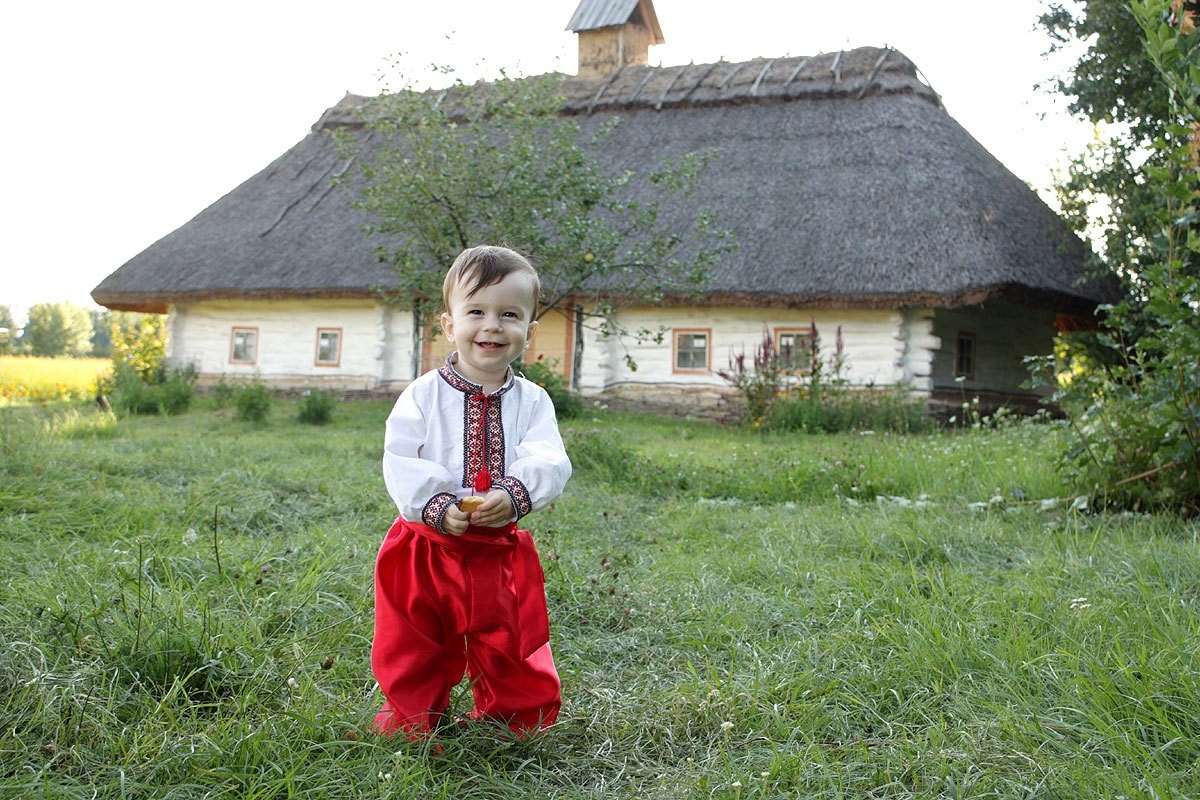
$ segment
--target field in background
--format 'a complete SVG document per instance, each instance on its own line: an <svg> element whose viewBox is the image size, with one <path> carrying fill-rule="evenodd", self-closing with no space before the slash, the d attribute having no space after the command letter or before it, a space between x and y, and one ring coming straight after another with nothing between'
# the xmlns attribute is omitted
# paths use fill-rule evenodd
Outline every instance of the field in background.
<svg viewBox="0 0 1200 800"><path fill-rule="evenodd" d="M340 403L329 426L300 425L295 404L276 402L265 424L249 424L204 401L185 415L117 419L84 405L0 410L0 797L111 798L517 798L694 800L760 798L1200 798L1200 529L1194 519L1086 512L1048 466L1061 428L1052 422L923 435L763 436L697 422L597 413L563 426L577 473L556 505L526 519L541 551L565 705L558 726L535 742L513 742L482 723L456 728L432 748L374 736L369 726L380 701L369 667L374 556L394 513L379 472L386 403ZM462 688L453 695L456 714L470 707Z"/></svg>
<svg viewBox="0 0 1200 800"><path fill-rule="evenodd" d="M0 356L0 407L26 404L87 399L95 396L97 383L101 376L109 373L111 369L111 360L99 358L53 358L22 356Z"/></svg>

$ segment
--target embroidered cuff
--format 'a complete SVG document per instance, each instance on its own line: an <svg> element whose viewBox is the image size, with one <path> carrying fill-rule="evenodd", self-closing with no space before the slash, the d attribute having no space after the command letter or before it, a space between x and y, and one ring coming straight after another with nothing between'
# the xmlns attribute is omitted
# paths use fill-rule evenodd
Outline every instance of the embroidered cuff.
<svg viewBox="0 0 1200 800"><path fill-rule="evenodd" d="M445 514L449 506L456 502L456 497L449 493L441 493L436 495L427 502L422 511L422 522L426 525L435 529L441 533L445 533L442 527Z"/></svg>
<svg viewBox="0 0 1200 800"><path fill-rule="evenodd" d="M500 488L506 491L511 498L518 520L532 512L532 502L527 488L519 479L510 476L493 479L493 488Z"/></svg>

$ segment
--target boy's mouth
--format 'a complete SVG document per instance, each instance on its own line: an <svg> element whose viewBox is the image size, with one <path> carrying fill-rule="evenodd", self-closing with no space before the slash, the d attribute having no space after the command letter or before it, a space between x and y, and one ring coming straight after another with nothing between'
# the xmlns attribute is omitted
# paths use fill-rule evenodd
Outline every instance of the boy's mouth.
<svg viewBox="0 0 1200 800"><path fill-rule="evenodd" d="M501 349L505 346L503 343L487 341L475 342L476 346L482 349L488 350Z"/></svg>

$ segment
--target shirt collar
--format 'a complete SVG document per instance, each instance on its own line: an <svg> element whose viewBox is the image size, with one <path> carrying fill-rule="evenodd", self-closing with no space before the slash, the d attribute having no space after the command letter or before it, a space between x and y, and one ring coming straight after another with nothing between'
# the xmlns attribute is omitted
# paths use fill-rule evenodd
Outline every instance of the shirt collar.
<svg viewBox="0 0 1200 800"><path fill-rule="evenodd" d="M458 355L456 351L447 357L446 361L438 370L441 378L451 387L462 392L473 395L483 395L483 387L471 381L460 374L455 367ZM511 389L515 381L515 375L510 365L507 371L505 380L501 387L490 396L497 396L505 393Z"/></svg>

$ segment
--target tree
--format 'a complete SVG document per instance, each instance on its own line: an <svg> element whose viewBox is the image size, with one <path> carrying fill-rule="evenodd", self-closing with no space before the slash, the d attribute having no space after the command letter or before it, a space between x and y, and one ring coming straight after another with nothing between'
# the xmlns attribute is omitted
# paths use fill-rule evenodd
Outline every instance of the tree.
<svg viewBox="0 0 1200 800"><path fill-rule="evenodd" d="M113 313L105 309L96 309L91 311L92 333L91 341L92 347L92 356L100 358L107 358L112 356L111 317Z"/></svg>
<svg viewBox="0 0 1200 800"><path fill-rule="evenodd" d="M1086 48L1069 75L1053 78L1052 89L1070 99L1070 112L1095 122L1111 122L1129 124L1129 140L1146 145L1160 132L1169 108L1168 92L1152 71L1146 68L1142 31L1129 9L1129 0L1070 0L1068 4L1052 3L1039 21L1052 39L1051 52L1076 43L1086 43Z"/></svg>
<svg viewBox="0 0 1200 800"><path fill-rule="evenodd" d="M1109 265L1128 279L1132 293L1109 311L1106 331L1098 341L1110 353L1106 368L1082 374L1058 394L1071 411L1071 423L1078 436L1062 461L1088 489L1104 494L1107 502L1136 507L1163 506L1200 511L1200 323L1200 161L1196 147L1196 132L1200 127L1200 35L1188 10L1177 0L1134 0L1127 6L1142 41L1141 70L1154 78L1153 94L1166 100L1157 120L1149 118L1149 105L1139 118L1139 135L1148 137L1144 159L1126 164L1138 187L1136 200L1124 194L1115 197L1129 209L1135 203L1140 216L1136 251L1106 252Z"/></svg>
<svg viewBox="0 0 1200 800"><path fill-rule="evenodd" d="M161 315L130 312L111 312L110 317L110 335L114 372L132 369L143 383L160 384L164 378L164 361L166 345L165 315Z"/></svg>
<svg viewBox="0 0 1200 800"><path fill-rule="evenodd" d="M503 244L521 251L537 265L544 286L539 316L554 308L574 313L578 327L587 319L608 334L623 335L612 323L614 289L628 302L659 300L669 293L696 294L720 256L734 246L730 233L718 229L713 214L689 205L711 153L690 154L645 175L605 172L592 150L611 130L611 125L587 141L574 119L561 114L560 77L543 76L468 85L458 82L445 92L402 91L381 93L363 112L371 147L343 138L347 150L361 155L366 184L359 204L372 216L369 234L387 236L389 244L378 247L379 256L395 268L397 279L391 295L414 310L414 339L421 341L439 303L443 273L461 249L478 244Z"/></svg>
<svg viewBox="0 0 1200 800"><path fill-rule="evenodd" d="M0 355L4 355L13 354L15 347L14 347L17 334L17 328L14 316L9 306L5 305L0 305Z"/></svg>
<svg viewBox="0 0 1200 800"><path fill-rule="evenodd" d="M54 357L58 356L79 357L89 355L91 348L91 319L88 310L69 302L35 304L30 308L27 321L21 339L22 349L32 355Z"/></svg>
<svg viewBox="0 0 1200 800"><path fill-rule="evenodd" d="M1067 98L1069 111L1101 127L1099 137L1085 152L1075 155L1056 188L1064 214L1080 232L1092 237L1104 259L1096 268L1116 274L1135 293L1143 264L1157 260L1153 242L1157 229L1158 200L1154 187L1146 182L1143 166L1164 167L1169 159L1153 142L1164 136L1171 117L1168 89L1147 66L1143 33L1130 10L1128 0L1072 0L1068 3L1052 3L1039 20L1051 38L1051 51L1085 44L1085 49L1069 75L1051 78L1050 88Z"/></svg>

